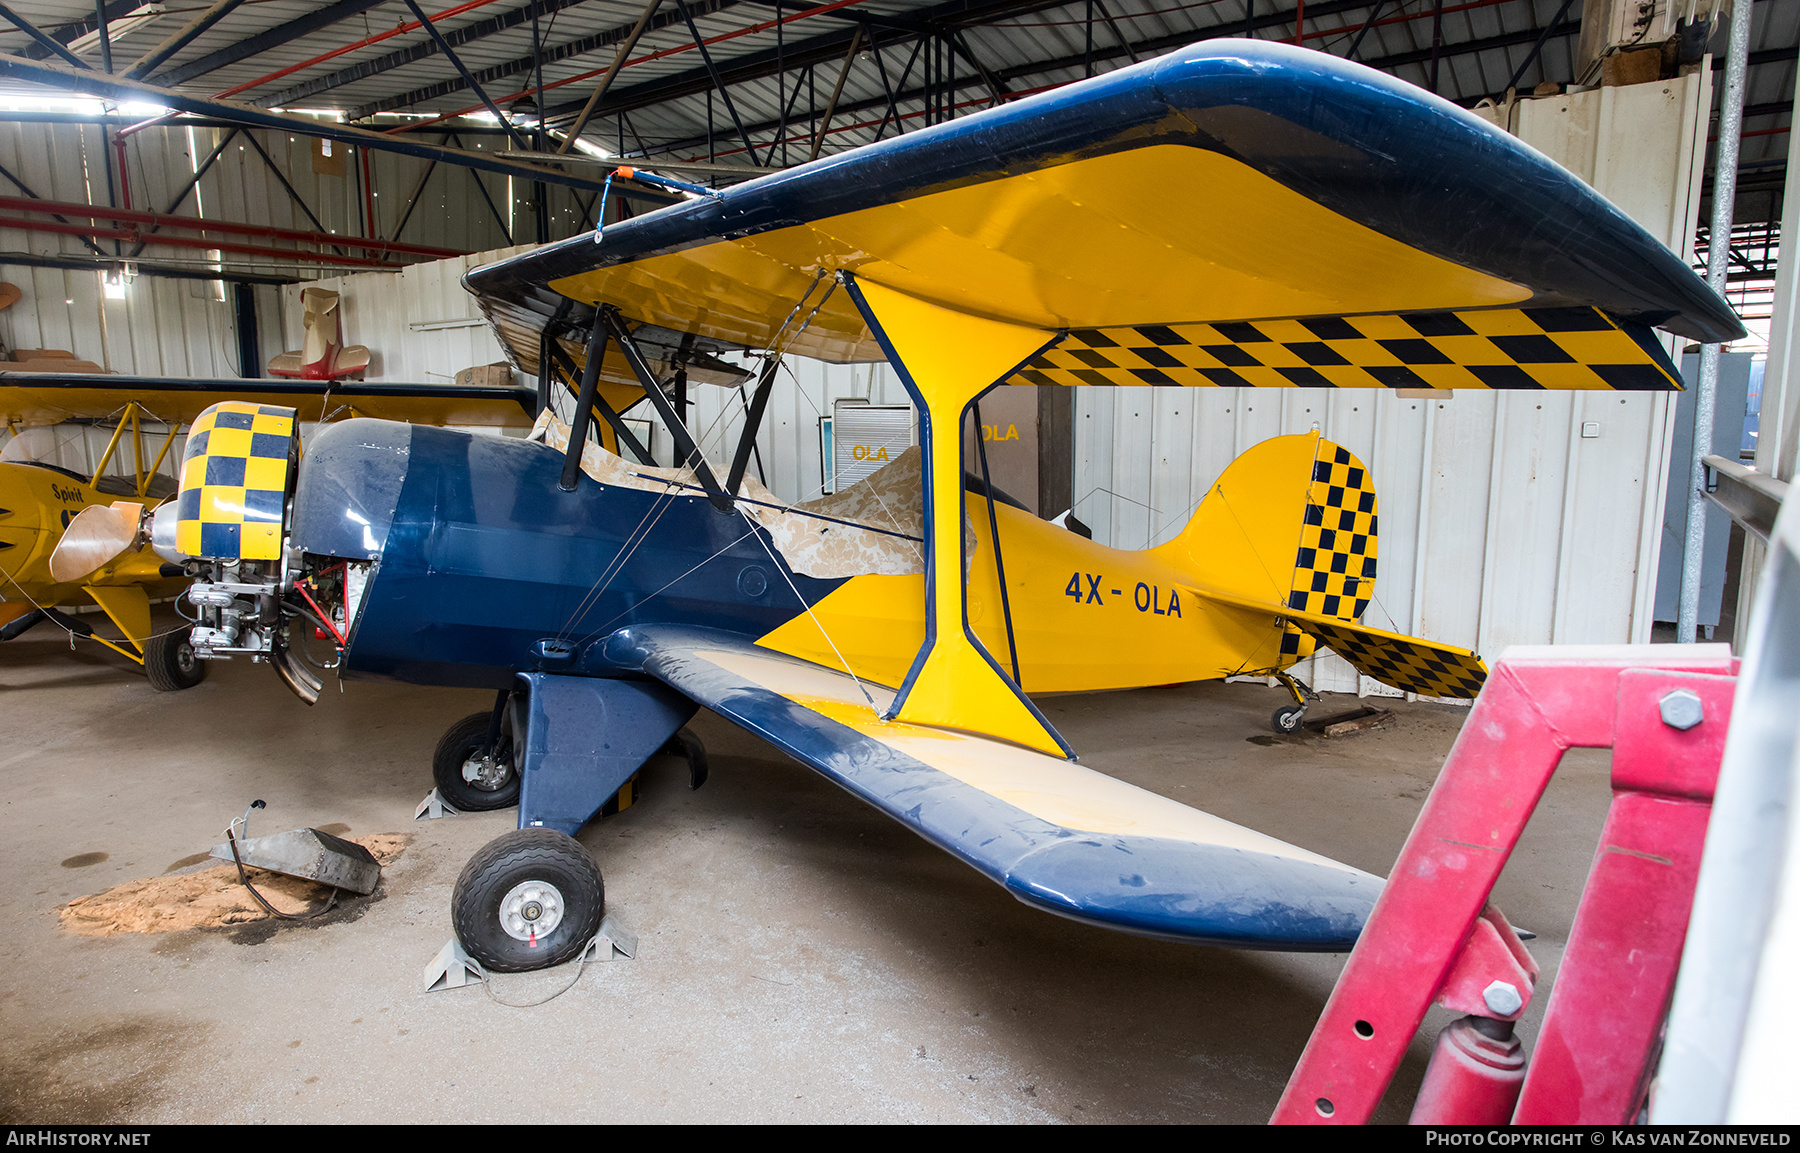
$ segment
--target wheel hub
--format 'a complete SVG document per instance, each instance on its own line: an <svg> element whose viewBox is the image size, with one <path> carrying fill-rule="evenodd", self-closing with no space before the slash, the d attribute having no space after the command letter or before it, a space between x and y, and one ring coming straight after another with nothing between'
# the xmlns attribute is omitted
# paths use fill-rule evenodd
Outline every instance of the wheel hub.
<svg viewBox="0 0 1800 1153"><path fill-rule="evenodd" d="M514 939L530 942L548 936L562 921L566 908L562 893L548 881L525 881L511 889L500 903L499 920L504 931Z"/></svg>
<svg viewBox="0 0 1800 1153"><path fill-rule="evenodd" d="M485 791L495 791L503 787L508 781L512 772L510 764L505 760L490 753L480 753L465 760L462 769L462 777L467 783Z"/></svg>

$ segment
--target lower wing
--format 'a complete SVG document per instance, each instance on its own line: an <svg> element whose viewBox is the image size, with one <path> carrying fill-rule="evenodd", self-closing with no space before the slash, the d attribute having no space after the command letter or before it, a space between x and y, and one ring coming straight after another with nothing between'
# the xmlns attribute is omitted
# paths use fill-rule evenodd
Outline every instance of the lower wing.
<svg viewBox="0 0 1800 1153"><path fill-rule="evenodd" d="M823 667L770 652L732 634L673 626L632 626L609 641L608 656L631 664L772 743L997 882L1024 903L1073 919L1155 937L1255 948L1338 951L1353 944L1383 884L1379 878L1064 760L986 738L879 719L894 692Z"/></svg>

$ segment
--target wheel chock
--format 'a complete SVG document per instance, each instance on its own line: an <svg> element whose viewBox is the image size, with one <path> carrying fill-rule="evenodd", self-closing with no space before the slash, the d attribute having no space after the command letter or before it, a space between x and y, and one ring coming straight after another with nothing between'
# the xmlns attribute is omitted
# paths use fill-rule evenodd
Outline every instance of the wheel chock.
<svg viewBox="0 0 1800 1153"><path fill-rule="evenodd" d="M621 928L610 914L603 917L599 932L591 939L578 958L582 962L607 962L615 959L615 955L628 959L634 958L637 951L637 939L635 935Z"/></svg>
<svg viewBox="0 0 1800 1153"><path fill-rule="evenodd" d="M480 964L467 954L456 939L452 938L425 968L423 974L426 992L458 988L486 980L487 974Z"/></svg>
<svg viewBox="0 0 1800 1153"><path fill-rule="evenodd" d="M417 806L415 812L415 819L437 819L447 816L461 814L459 810L443 799L438 789L434 787Z"/></svg>

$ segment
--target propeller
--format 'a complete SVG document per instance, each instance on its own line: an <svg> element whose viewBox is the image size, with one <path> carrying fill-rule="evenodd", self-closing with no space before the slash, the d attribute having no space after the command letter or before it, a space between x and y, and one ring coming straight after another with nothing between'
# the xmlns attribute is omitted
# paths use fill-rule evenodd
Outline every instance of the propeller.
<svg viewBox="0 0 1800 1153"><path fill-rule="evenodd" d="M120 500L108 506L92 505L85 508L70 521L49 560L50 574L58 583L82 580L140 542L144 505Z"/></svg>

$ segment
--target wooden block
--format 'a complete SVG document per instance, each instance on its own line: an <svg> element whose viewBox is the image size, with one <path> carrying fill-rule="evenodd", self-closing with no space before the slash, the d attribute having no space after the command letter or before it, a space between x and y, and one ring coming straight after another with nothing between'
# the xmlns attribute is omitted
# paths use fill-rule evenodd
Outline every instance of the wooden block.
<svg viewBox="0 0 1800 1153"><path fill-rule="evenodd" d="M1394 723L1395 717L1391 710L1365 706L1351 711L1329 715L1305 722L1303 727L1328 738L1346 736L1376 728L1386 727Z"/></svg>

